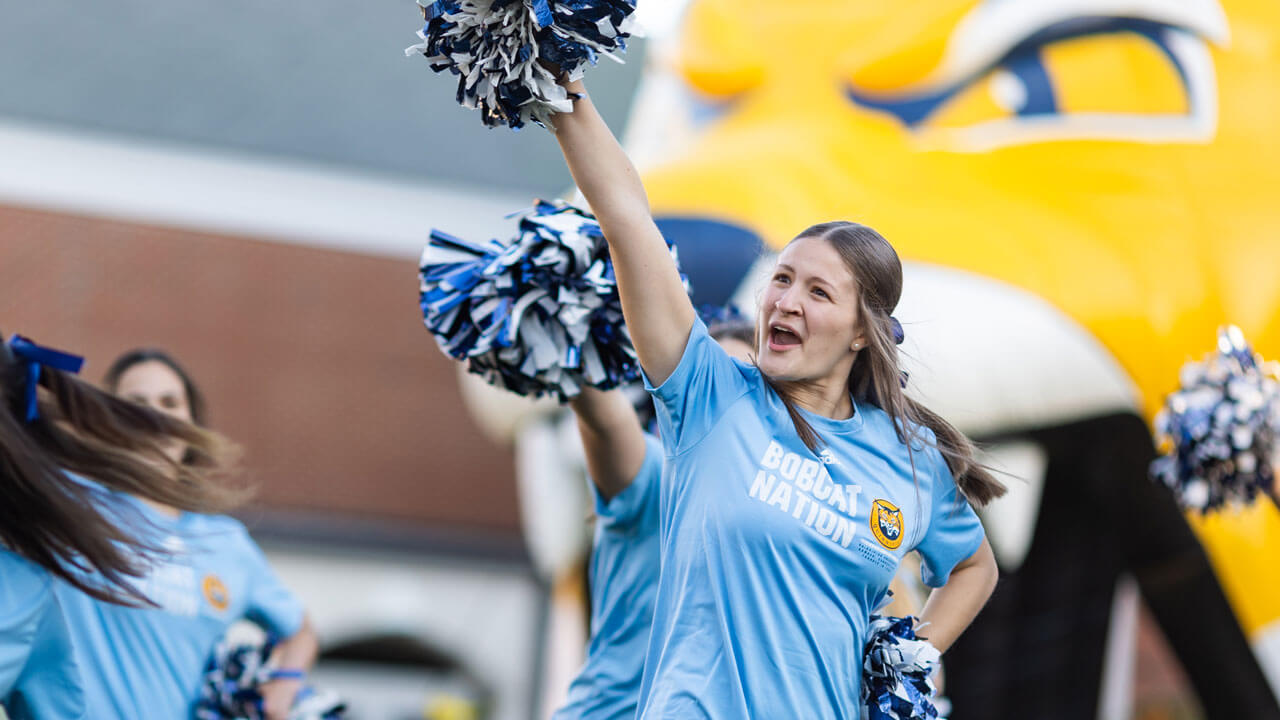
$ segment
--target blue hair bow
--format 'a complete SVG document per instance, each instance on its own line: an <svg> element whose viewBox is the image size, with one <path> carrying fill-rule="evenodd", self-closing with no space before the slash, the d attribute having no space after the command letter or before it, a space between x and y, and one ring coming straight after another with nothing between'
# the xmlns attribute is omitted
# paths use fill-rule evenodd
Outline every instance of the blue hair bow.
<svg viewBox="0 0 1280 720"><path fill-rule="evenodd" d="M890 315L889 320L894 342L895 344L899 345L903 343L905 339L905 332L900 322L894 317Z"/></svg>
<svg viewBox="0 0 1280 720"><path fill-rule="evenodd" d="M890 327L895 345L901 345L905 339L905 332L900 322L894 316L889 316ZM908 383L909 375L906 371L901 371L900 376L900 386L905 389Z"/></svg>
<svg viewBox="0 0 1280 720"><path fill-rule="evenodd" d="M78 373L82 368L84 361L83 357L41 346L20 335L14 335L6 344L17 361L25 365L25 398L26 404L25 421L30 422L39 417L37 398L37 388L42 367L45 366L71 373Z"/></svg>

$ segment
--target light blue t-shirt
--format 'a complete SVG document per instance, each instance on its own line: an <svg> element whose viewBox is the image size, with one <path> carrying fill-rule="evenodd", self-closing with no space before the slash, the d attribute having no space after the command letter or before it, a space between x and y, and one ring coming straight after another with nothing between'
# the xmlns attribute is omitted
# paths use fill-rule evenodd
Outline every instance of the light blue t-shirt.
<svg viewBox="0 0 1280 720"><path fill-rule="evenodd" d="M872 406L858 405L852 418L840 421L804 413L827 446L815 455L801 442L782 403L754 367L732 360L696 321L676 371L653 393L666 455L661 494L662 568L637 717L647 720L711 718L861 718L860 687L864 642L869 613L882 599L903 555L914 549L921 554L924 582L935 587L944 585L954 565L976 552L984 533L973 511L958 493L949 470L937 450L922 444L915 450L916 479L906 445L899 441L887 414Z"/></svg>
<svg viewBox="0 0 1280 720"><path fill-rule="evenodd" d="M304 612L299 600L283 586L242 524L230 517L183 513L177 518L166 517L137 502L140 512L154 526L138 533L157 532L157 543L173 554L156 562L137 587L160 608L132 608L101 602L60 581L55 587L72 637L84 687L86 702L95 720L151 718L188 718L199 695L204 666L232 622L246 618L285 638L300 630Z"/></svg>
<svg viewBox="0 0 1280 720"><path fill-rule="evenodd" d="M85 709L84 697L67 627L53 591L53 579L47 571L6 549L0 547L0 702L12 720L31 718L61 720L82 717Z"/></svg>
<svg viewBox="0 0 1280 720"><path fill-rule="evenodd" d="M663 461L663 447L655 437L645 434L646 452L640 470L624 490L606 502L592 484L597 518L590 569L592 603L591 634L585 664L569 688L566 704L554 714L553 720L633 720L635 716L659 573L660 552L658 531L660 478Z"/></svg>

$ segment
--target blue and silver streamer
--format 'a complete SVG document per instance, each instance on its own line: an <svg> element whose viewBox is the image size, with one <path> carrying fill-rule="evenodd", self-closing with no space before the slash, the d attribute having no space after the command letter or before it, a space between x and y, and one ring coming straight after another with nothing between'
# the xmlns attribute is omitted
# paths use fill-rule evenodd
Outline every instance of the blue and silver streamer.
<svg viewBox="0 0 1280 720"><path fill-rule="evenodd" d="M546 64L553 64L572 79L580 79L587 65L594 65L601 56L618 61L630 34L635 2L631 0L436 0L422 8L426 23L418 34L423 42L405 49L406 55L424 54L434 72L448 71L458 76L457 101L466 108L479 109L485 126L507 125L517 130L529 121L544 126L553 114L572 112L572 99Z"/></svg>
<svg viewBox="0 0 1280 720"><path fill-rule="evenodd" d="M901 618L872 614L869 621L863 668L862 691L865 720L937 720L940 716L935 700L937 692L932 677L940 665L940 652L925 639L917 637L918 619L913 616Z"/></svg>
<svg viewBox="0 0 1280 720"><path fill-rule="evenodd" d="M733 304L717 305L705 304L696 308L700 318L708 328L719 325L725 325L752 322L751 318L743 313L740 308Z"/></svg>
<svg viewBox="0 0 1280 720"><path fill-rule="evenodd" d="M578 394L583 385L607 389L639 380L639 365L623 317L607 243L593 215L567 203L538 201L534 207L512 217L518 217L518 232L511 240L471 243L434 229L420 262L420 303L425 323L446 355L468 362L468 369L494 385L525 396L553 395L563 401ZM669 246L672 257L678 261L675 248Z"/></svg>
<svg viewBox="0 0 1280 720"><path fill-rule="evenodd" d="M263 697L260 690L262 684L281 677L297 678L299 673L274 669L269 660L275 647L275 641L269 637L260 642L231 643L224 639L217 647L213 656L206 665L200 697L195 708L195 719L200 720L261 720L265 718ZM299 692L289 713L289 720L339 720L345 716L345 705L335 694L305 686Z"/></svg>
<svg viewBox="0 0 1280 720"><path fill-rule="evenodd" d="M1155 420L1156 439L1163 454L1151 464L1151 475L1158 482L1173 490L1181 506L1206 512L1230 503L1250 503L1259 492L1271 493L1277 457L1277 436L1280 431L1280 365L1265 362L1251 349L1239 328L1231 326L1218 330L1218 348L1201 362L1192 362L1182 367L1179 390L1170 395Z"/></svg>

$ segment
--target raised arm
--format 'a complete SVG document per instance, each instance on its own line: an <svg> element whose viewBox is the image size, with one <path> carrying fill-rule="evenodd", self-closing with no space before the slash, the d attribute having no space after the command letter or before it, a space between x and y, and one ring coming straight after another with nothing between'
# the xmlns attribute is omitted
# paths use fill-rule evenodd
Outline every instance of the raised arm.
<svg viewBox="0 0 1280 720"><path fill-rule="evenodd" d="M622 391L601 391L586 387L570 403L576 415L585 453L588 472L600 494L607 502L628 487L642 466L646 450L643 431L633 406Z"/></svg>
<svg viewBox="0 0 1280 720"><path fill-rule="evenodd" d="M570 92L580 94L573 112L554 116L555 132L571 174L599 222L609 244L625 319L642 366L653 384L662 384L678 365L696 315L662 237L651 216L646 194L634 167L594 107L580 80L565 85Z"/></svg>

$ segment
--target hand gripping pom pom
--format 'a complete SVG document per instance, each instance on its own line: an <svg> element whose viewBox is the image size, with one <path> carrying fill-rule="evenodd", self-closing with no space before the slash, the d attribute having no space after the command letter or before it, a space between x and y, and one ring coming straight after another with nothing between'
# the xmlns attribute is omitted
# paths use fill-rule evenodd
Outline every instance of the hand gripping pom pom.
<svg viewBox="0 0 1280 720"><path fill-rule="evenodd" d="M213 656L206 665L200 696L195 709L195 719L200 720L260 720L265 717L264 700L260 690L262 684L279 677L268 661L275 647L274 639L268 638L264 642L232 644L225 639L218 644ZM341 720L345 715L345 705L333 693L318 691L305 685L299 692L289 713L289 720Z"/></svg>
<svg viewBox="0 0 1280 720"><path fill-rule="evenodd" d="M915 635L918 618L911 616L903 618L881 616L873 614L869 620L867 641L864 654L862 685L862 696L866 720L937 720L940 714L934 704L936 692L932 677L940 664L940 652L926 640Z"/></svg>
<svg viewBox="0 0 1280 720"><path fill-rule="evenodd" d="M434 334L442 350L455 359L468 361L468 371L482 376L489 383L524 396L556 395L562 402L578 394L583 384L605 390L639 380L639 365L624 321L608 248L597 221L589 213L562 202L539 202L531 209L518 214L518 234L511 240L472 244L434 229L420 263L420 303L426 327ZM668 245L672 256L678 262L675 248Z"/></svg>
<svg viewBox="0 0 1280 720"><path fill-rule="evenodd" d="M1170 395L1155 420L1156 440L1163 454L1150 465L1153 479L1173 490L1181 506L1207 512L1229 503L1250 503L1260 491L1271 495L1280 425L1280 365L1264 362L1247 344L1240 329L1232 326L1219 330L1218 349L1200 362L1192 362L1182 367L1179 390Z"/></svg>
<svg viewBox="0 0 1280 720"><path fill-rule="evenodd" d="M518 130L528 121L545 126L552 114L572 112L572 99L545 63L559 67L570 79L580 79L587 64L594 65L601 56L621 62L619 55L625 49L636 4L630 0L436 0L422 8L426 22L419 35L423 42L405 49L406 55L423 54L434 72L447 70L458 76L457 101L466 108L479 109L485 126L507 125Z"/></svg>

